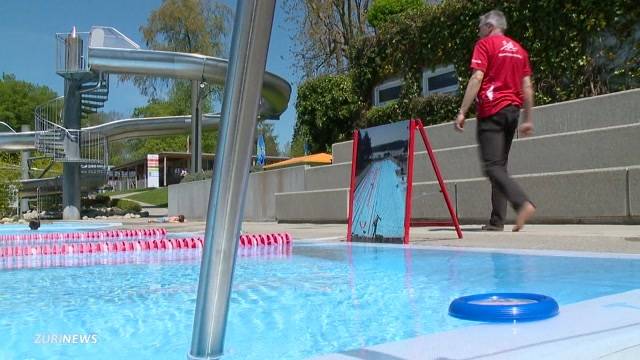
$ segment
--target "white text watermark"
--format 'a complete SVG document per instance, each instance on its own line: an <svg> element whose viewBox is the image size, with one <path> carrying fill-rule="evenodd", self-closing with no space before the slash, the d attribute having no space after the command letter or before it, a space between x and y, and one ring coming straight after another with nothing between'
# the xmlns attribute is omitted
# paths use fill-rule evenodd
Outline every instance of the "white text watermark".
<svg viewBox="0 0 640 360"><path fill-rule="evenodd" d="M98 338L96 334L36 334L34 338L34 344L76 344L80 345L85 344L97 344Z"/></svg>

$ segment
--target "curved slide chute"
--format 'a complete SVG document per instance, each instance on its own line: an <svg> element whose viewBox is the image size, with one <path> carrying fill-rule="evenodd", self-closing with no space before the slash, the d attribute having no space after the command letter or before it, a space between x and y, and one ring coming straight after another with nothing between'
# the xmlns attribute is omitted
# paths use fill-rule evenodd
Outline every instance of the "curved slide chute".
<svg viewBox="0 0 640 360"><path fill-rule="evenodd" d="M106 27L92 27L88 51L88 69L95 73L110 74L125 74L153 76L205 81L223 85L226 79L228 60L197 54L149 50L144 50L114 28ZM122 119L82 129L84 130L98 132L111 141L137 137L166 135L186 133L191 130L191 115L178 116ZM265 71L263 80L262 99L260 106L260 117L275 120L286 110L291 92L291 86L285 79ZM16 151L35 150L35 131L16 133L0 133L0 151ZM49 178L47 179L34 179L23 181L28 188L44 185L48 187L59 187L60 178ZM203 128L208 129L218 128L220 118L218 114L204 114L202 122Z"/></svg>

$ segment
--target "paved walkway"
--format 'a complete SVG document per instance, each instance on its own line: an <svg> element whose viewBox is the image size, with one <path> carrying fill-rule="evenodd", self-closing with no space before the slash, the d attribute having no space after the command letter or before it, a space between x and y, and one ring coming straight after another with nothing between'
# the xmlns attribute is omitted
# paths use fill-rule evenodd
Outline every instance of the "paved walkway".
<svg viewBox="0 0 640 360"><path fill-rule="evenodd" d="M411 229L411 244L453 247L472 247L485 248L555 250L623 253L640 254L640 225L527 225L522 232L512 233L509 226L504 232L480 232L480 225L463 225L464 239L458 239L452 228L436 227L417 227ZM241 229L245 232L252 233L290 232L295 239L337 241L345 241L347 229L346 224L285 224L273 222L244 222ZM171 232L203 232L206 224L202 221L190 221L183 223L175 223L161 224ZM124 219L122 227L129 228L157 226L160 224L149 224L146 219Z"/></svg>

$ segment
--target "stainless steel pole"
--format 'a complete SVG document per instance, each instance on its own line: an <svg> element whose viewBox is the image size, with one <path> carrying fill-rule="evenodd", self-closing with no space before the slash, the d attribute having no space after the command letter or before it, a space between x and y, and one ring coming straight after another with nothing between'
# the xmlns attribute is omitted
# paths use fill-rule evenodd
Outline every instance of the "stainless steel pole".
<svg viewBox="0 0 640 360"><path fill-rule="evenodd" d="M31 155L30 150L25 150L21 152L21 179L25 180L29 178L29 166L28 162ZM22 216L22 214L28 210L28 199L20 199L19 210L18 216ZM30 132L30 125L21 125L21 132Z"/></svg>
<svg viewBox="0 0 640 360"><path fill-rule="evenodd" d="M202 108L200 96L200 81L196 80L191 80L191 136L191 173L194 174L202 171Z"/></svg>
<svg viewBox="0 0 640 360"><path fill-rule="evenodd" d="M228 72L226 78L221 120L214 172L210 195L205 234L205 242L200 273L192 340L189 359L218 359L223 353L224 337L239 233L240 229L250 166L253 141L267 54L275 7L275 0L240 0L237 5Z"/></svg>

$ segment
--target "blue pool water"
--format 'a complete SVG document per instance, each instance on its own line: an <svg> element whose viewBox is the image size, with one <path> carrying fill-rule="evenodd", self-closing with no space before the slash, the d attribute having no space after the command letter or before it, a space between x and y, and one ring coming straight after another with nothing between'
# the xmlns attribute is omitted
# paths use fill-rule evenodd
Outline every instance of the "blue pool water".
<svg viewBox="0 0 640 360"><path fill-rule="evenodd" d="M312 355L346 350L466 326L472 323L448 317L447 310L450 301L459 296L485 292L533 292L552 296L562 305L610 294L640 288L640 260L627 259L532 256L464 251L445 251L395 247L297 244L290 257L238 257L227 329L225 359L301 359ZM199 261L166 259L160 263L0 271L0 359L59 359L80 358L103 359L184 359L189 349L195 305ZM64 335L94 336L89 344L51 344L52 336Z"/></svg>
<svg viewBox="0 0 640 360"><path fill-rule="evenodd" d="M0 235L11 234L19 235L24 234L51 233L52 232L71 232L95 230L105 229L121 225L120 223L74 222L62 222L44 223L44 221L36 232L29 229L28 225L24 224L6 224L0 225Z"/></svg>

